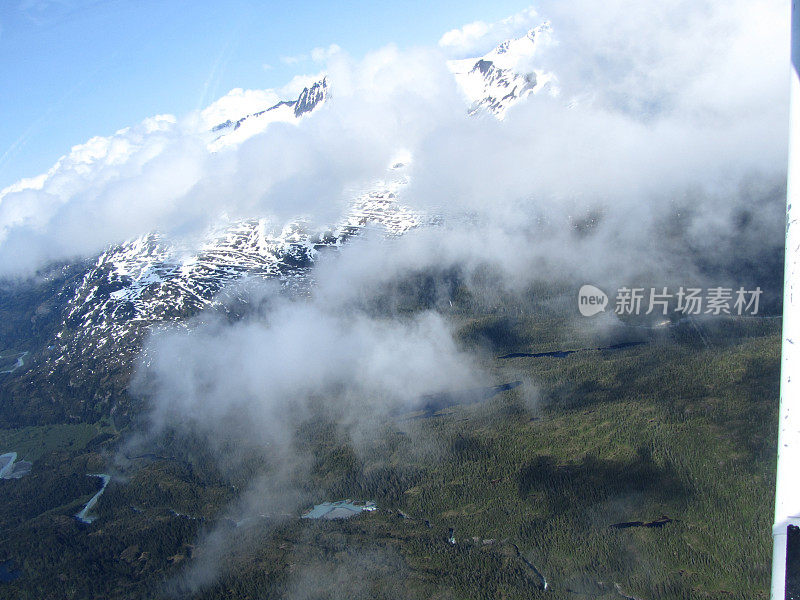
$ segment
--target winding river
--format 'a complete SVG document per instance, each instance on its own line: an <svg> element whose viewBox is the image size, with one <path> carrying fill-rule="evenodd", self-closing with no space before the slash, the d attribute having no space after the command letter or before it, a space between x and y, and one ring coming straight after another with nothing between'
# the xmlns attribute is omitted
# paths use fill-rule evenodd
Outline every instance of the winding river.
<svg viewBox="0 0 800 600"><path fill-rule="evenodd" d="M80 512L75 515L76 519L85 524L91 524L97 517L88 514L91 509L93 508L111 480L111 476L106 474L90 474L89 477L97 477L102 478L103 484L100 490L91 498Z"/></svg>
<svg viewBox="0 0 800 600"><path fill-rule="evenodd" d="M10 474L13 469L14 463L17 458L17 452L10 452L5 454L0 455L0 478L4 478L8 474Z"/></svg>
<svg viewBox="0 0 800 600"><path fill-rule="evenodd" d="M24 366L24 358L28 355L28 351L24 351L17 357L17 361L11 369L0 371L0 374L9 374Z"/></svg>

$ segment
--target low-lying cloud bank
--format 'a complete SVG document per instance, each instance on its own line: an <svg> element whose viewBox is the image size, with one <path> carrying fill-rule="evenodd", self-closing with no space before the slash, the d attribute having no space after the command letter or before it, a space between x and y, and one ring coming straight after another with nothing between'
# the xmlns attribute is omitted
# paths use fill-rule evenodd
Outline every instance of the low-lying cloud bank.
<svg viewBox="0 0 800 600"><path fill-rule="evenodd" d="M288 298L267 282L251 280L228 294L229 301L246 301L245 317L231 321L223 300L220 310L203 313L184 327L167 328L153 334L142 353L140 364L131 386L134 394L147 399L150 407L140 435L132 437L118 459L147 447L165 434L201 440L208 453L218 459L220 472L237 472L254 450L269 457L265 466L243 488L239 497L223 514L228 520L202 534L194 561L170 586L178 593L190 593L213 582L241 541L240 529L230 529L231 520L248 525L276 525L322 498L309 496L308 485L315 459L312 447L298 441L298 431L308 422L335 423L336 436L364 459L388 423L405 430L416 439L415 452L425 453L437 443L414 429L407 416L418 409L423 396L491 384L475 359L457 345L451 323L433 310L422 310L404 317L385 311L372 310L346 289L352 282L339 277L338 257L320 265L321 279L311 299ZM346 249L347 254L363 248Z"/></svg>
<svg viewBox="0 0 800 600"><path fill-rule="evenodd" d="M281 439L312 397L351 404L352 415L372 416L410 407L424 394L448 391L456 387L475 385L479 378L470 358L456 348L449 326L435 312L425 312L406 319L372 318L363 313L341 311L339 306L326 304L323 296L312 302L290 302L272 310L266 318L232 324L216 318L193 324L188 331L172 331L153 336L146 355L155 359L142 372L137 388L155 394L159 400L152 414L155 426L178 423L204 432L235 423L251 428L251 435L266 442Z"/></svg>

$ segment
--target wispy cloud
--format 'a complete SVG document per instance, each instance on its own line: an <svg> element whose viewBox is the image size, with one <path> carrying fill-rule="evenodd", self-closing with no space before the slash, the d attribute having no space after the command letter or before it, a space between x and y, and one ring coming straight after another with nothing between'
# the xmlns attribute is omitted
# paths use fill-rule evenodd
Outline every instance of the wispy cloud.
<svg viewBox="0 0 800 600"><path fill-rule="evenodd" d="M331 44L327 47L318 47L313 49L310 54L311 58L314 62L323 62L329 59L333 56L341 52L341 48L336 44Z"/></svg>
<svg viewBox="0 0 800 600"><path fill-rule="evenodd" d="M114 4L118 4L120 0L21 0L16 7L19 13L34 24L47 26L77 18L85 14Z"/></svg>
<svg viewBox="0 0 800 600"><path fill-rule="evenodd" d="M303 61L307 60L307 55L293 55L291 56L281 56L279 59L281 62L287 65L293 65Z"/></svg>
<svg viewBox="0 0 800 600"><path fill-rule="evenodd" d="M281 56L280 61L287 65L294 65L300 63L311 61L317 63L323 63L342 51L342 49L336 44L331 44L326 47L315 47L310 52L296 55Z"/></svg>

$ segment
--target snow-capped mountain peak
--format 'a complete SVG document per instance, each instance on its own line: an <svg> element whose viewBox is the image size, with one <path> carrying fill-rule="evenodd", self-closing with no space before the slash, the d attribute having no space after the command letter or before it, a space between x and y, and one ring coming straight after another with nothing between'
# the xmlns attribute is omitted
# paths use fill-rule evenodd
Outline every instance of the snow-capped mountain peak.
<svg viewBox="0 0 800 600"><path fill-rule="evenodd" d="M507 40L501 43L492 51L482 57L485 60L491 61L498 68L515 70L524 62L528 62L538 54L543 47L552 42L552 29L549 22L545 22L529 30L526 34L518 38Z"/></svg>
<svg viewBox="0 0 800 600"><path fill-rule="evenodd" d="M554 74L534 66L535 59L542 48L551 42L551 28L549 22L545 22L518 38L505 41L482 57L448 61L448 66L471 104L470 114L486 109L498 118L502 119L509 107L531 94L535 94L545 90L552 94L557 93Z"/></svg>
<svg viewBox="0 0 800 600"><path fill-rule="evenodd" d="M273 122L297 122L306 115L311 113L326 101L329 95L327 76L323 78L304 88L296 100L288 101L279 101L261 110L245 114L237 119L230 118L223 122L217 124L211 129L217 136L209 145L210 151L215 151L227 146L235 145L265 130Z"/></svg>

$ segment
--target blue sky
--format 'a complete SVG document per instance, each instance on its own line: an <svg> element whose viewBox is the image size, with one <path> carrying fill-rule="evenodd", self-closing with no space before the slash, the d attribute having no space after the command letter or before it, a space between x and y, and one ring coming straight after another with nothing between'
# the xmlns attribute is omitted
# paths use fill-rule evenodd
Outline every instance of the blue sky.
<svg viewBox="0 0 800 600"><path fill-rule="evenodd" d="M331 3L303 1L282 2L179 0L0 0L0 189L17 180L42 173L73 146L95 135L106 135L155 114L183 114L206 105L233 88L279 88L296 75L320 70L308 60L289 64L281 58L307 55L311 49L336 44L356 58L391 41L401 47L436 44L444 32L475 20L496 21L525 8L530 2L501 1L492 3L458 0L439 1L434 5L424 1Z"/></svg>

